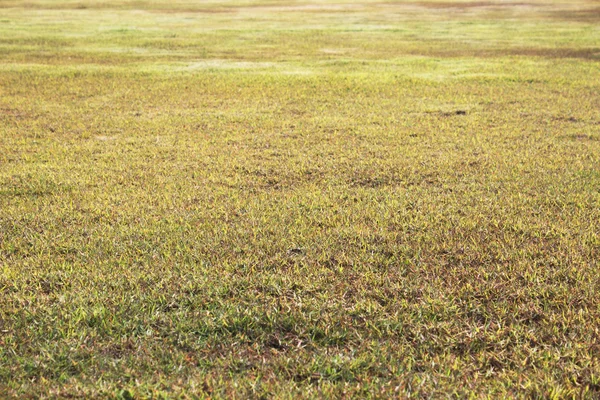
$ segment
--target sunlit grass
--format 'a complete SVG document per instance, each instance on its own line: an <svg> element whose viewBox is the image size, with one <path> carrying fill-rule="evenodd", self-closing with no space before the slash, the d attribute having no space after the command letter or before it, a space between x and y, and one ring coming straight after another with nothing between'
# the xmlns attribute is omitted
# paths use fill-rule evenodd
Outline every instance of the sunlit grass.
<svg viewBox="0 0 600 400"><path fill-rule="evenodd" d="M297 398L332 397L597 397L600 389L599 336L600 166L600 14L595 2L343 2L151 2L9 1L0 7L0 397L268 397Z"/></svg>

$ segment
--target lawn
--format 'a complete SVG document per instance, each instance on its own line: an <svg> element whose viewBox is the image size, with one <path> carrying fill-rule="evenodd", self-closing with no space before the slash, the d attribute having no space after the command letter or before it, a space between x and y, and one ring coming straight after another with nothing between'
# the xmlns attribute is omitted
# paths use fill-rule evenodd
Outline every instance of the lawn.
<svg viewBox="0 0 600 400"><path fill-rule="evenodd" d="M596 1L362 1L4 0L0 2L0 398L450 398L600 398L600 3Z"/></svg>

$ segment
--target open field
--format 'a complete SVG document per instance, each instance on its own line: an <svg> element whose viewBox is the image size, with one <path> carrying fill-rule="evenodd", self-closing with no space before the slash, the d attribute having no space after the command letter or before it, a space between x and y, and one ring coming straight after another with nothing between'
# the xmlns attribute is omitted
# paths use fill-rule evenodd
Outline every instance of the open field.
<svg viewBox="0 0 600 400"><path fill-rule="evenodd" d="M1 0L0 4L0 398L76 397L287 398L490 397L599 398L600 386L600 3L596 1L258 1Z"/></svg>

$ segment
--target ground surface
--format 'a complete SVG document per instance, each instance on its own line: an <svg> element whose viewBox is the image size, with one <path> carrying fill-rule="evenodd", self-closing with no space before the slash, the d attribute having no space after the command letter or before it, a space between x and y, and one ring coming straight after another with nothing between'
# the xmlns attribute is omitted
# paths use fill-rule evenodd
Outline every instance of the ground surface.
<svg viewBox="0 0 600 400"><path fill-rule="evenodd" d="M245 1L95 1L5 0L0 3L0 397L137 396L318 398L323 397L487 396L600 397L600 4L596 1L359 2Z"/></svg>

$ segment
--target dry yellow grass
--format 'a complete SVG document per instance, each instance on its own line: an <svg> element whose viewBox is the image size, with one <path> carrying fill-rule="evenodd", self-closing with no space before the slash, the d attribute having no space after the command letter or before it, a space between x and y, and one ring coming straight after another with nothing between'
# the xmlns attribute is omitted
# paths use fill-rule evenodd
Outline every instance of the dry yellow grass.
<svg viewBox="0 0 600 400"><path fill-rule="evenodd" d="M600 249L600 40L598 3L590 1L472 2L90 1L4 1L0 5L0 397L49 398L75 397L288 398L488 397L595 398L600 394L598 264Z"/></svg>

